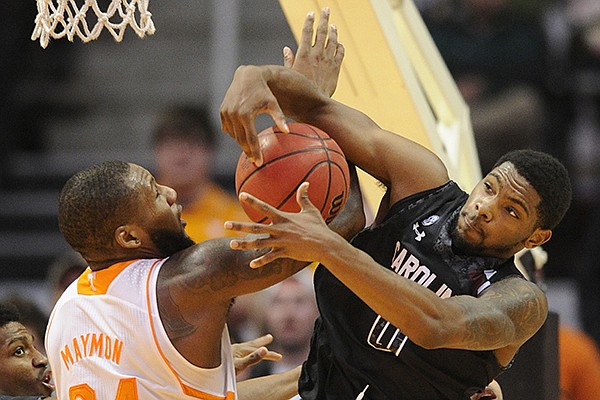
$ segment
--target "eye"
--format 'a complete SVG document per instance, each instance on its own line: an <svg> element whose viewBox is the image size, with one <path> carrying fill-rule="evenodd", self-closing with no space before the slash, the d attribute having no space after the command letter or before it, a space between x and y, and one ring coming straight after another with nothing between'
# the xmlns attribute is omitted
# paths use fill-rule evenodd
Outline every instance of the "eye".
<svg viewBox="0 0 600 400"><path fill-rule="evenodd" d="M513 217L518 219L519 217L519 216L515 208L511 207L507 207L506 209L509 214Z"/></svg>
<svg viewBox="0 0 600 400"><path fill-rule="evenodd" d="M25 351L23 347L17 347L13 353L13 355L17 356L21 356L25 354Z"/></svg>
<svg viewBox="0 0 600 400"><path fill-rule="evenodd" d="M493 189L491 184L490 183L486 181L485 183L484 181L485 191L489 193L493 193Z"/></svg>

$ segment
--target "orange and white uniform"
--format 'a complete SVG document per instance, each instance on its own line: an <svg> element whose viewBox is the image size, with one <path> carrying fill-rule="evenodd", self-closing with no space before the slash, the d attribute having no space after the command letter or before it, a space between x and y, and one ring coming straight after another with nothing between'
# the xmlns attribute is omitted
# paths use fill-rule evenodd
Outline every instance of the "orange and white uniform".
<svg viewBox="0 0 600 400"><path fill-rule="evenodd" d="M168 338L159 317L156 294L156 285L158 273L164 261L155 259L130 261L116 264L106 269L94 272L88 268L64 293L57 303L52 313L46 335L46 346L59 399L64 400L143 400L192 399L215 400L237 400L234 364L227 327L223 331L221 347L221 366L209 369L196 367L179 354Z"/></svg>

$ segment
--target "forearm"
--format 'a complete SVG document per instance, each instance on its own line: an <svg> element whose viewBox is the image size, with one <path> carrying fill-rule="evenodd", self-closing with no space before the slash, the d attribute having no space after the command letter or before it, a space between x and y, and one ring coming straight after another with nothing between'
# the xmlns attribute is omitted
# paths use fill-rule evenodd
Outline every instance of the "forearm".
<svg viewBox="0 0 600 400"><path fill-rule="evenodd" d="M323 259L320 260L325 266L332 273L377 313L408 336L416 343L424 347L437 347L439 343L444 341L444 327L451 331L460 323L459 308L441 299L428 289L421 286L416 283L398 275L380 265L366 253L339 239L334 245L332 241L327 242L328 251L323 253Z"/></svg>
<svg viewBox="0 0 600 400"><path fill-rule="evenodd" d="M321 248L322 256L319 261L378 314L398 328L414 342L425 348L455 348L471 350L491 350L519 346L531 337L543 323L547 314L547 302L543 293L537 286L519 278L509 278L495 283L479 298L467 295L457 295L449 298L441 299L430 290L381 266L366 253L350 245L341 238L323 241L327 251Z"/></svg>
<svg viewBox="0 0 600 400"><path fill-rule="evenodd" d="M276 66L263 66L261 70L262 77L267 83L285 115L299 121L317 126L325 131L340 145L348 159L379 179L385 180L385 176L379 176L384 172L377 163L372 162L374 155L378 152L376 136L370 132L380 132L381 130L376 123L363 113L333 100L321 93L312 82L288 68Z"/></svg>
<svg viewBox="0 0 600 400"><path fill-rule="evenodd" d="M313 84L289 69L275 66L266 66L264 72L264 78L285 114L301 122L309 123L322 129L335 139L349 160L387 186L397 186L398 193L394 198L407 196L416 192L439 186L449 180L444 163L433 152L421 145L399 134L383 129L367 115L360 111L329 98L316 90Z"/></svg>
<svg viewBox="0 0 600 400"><path fill-rule="evenodd" d="M266 399L273 400L287 400L298 394L298 381L300 374L301 367L299 366L291 370L283 373L270 375L262 377L245 380L237 383L239 400L262 400Z"/></svg>

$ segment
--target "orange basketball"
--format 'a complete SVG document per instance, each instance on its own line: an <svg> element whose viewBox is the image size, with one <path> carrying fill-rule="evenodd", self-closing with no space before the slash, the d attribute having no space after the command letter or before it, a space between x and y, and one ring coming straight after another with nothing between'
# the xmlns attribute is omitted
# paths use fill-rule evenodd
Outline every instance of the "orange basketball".
<svg viewBox="0 0 600 400"><path fill-rule="evenodd" d="M296 191L301 184L307 180L310 184L308 191L309 199L320 211L327 224L336 217L346 202L349 186L349 169L344 155L338 144L323 131L311 125L293 122L288 124L290 133L281 132L276 126L270 127L257 134L263 155L263 163L259 168L242 153L237 164L235 179L236 193L247 192L281 210L289 212L297 212L301 210L296 201ZM244 210L251 220L262 223L270 223L269 219L258 211L242 203Z"/></svg>

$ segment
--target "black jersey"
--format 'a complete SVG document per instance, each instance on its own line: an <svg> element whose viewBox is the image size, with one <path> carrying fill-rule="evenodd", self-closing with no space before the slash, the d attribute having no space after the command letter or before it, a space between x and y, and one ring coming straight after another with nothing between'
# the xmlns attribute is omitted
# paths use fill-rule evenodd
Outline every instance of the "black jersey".
<svg viewBox="0 0 600 400"><path fill-rule="evenodd" d="M315 273L315 286L320 314L315 326L309 356L303 367L299 385L301 397L306 400L338 399L391 400L462 400L484 388L502 369L492 351L472 351L453 349L441 349L427 350L416 345L400 331L372 310L324 267L319 265ZM411 196L393 205L381 224L364 230L352 240L352 244L368 253L382 266L433 291L442 298L467 294L476 296L492 283L511 275L520 275L512 259L504 260L491 257L458 256L452 250L450 232L462 207L468 196L452 181L444 186Z"/></svg>

